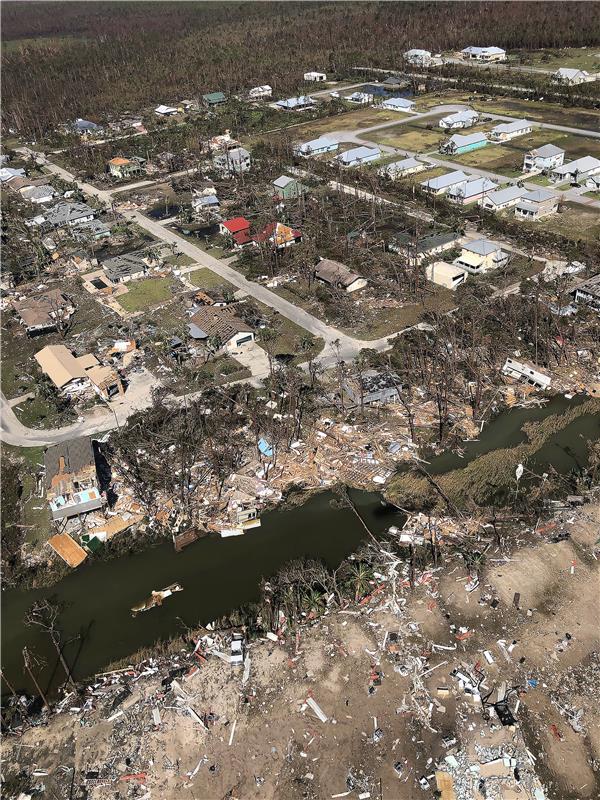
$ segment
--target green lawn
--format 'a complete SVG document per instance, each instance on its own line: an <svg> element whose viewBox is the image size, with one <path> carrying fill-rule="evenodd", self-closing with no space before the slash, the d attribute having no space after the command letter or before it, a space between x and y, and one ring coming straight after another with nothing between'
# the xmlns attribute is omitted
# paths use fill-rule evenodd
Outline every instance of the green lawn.
<svg viewBox="0 0 600 800"><path fill-rule="evenodd" d="M52 533L51 518L49 507L44 496L40 497L35 495L36 483L36 475L43 465L44 459L44 447L26 448L20 448L3 444L4 450L25 461L25 466L20 469L20 479L23 489L23 515L22 524L26 526L24 529L26 541L34 545L41 544L46 541Z"/></svg>
<svg viewBox="0 0 600 800"><path fill-rule="evenodd" d="M175 256L172 255L164 259L165 263L169 264L176 268L185 267L189 266L195 262L188 256L184 254L179 254Z"/></svg>
<svg viewBox="0 0 600 800"><path fill-rule="evenodd" d="M118 301L126 311L133 312L144 310L171 299L173 295L171 288L172 278L151 278L133 282L128 285L128 293L118 297Z"/></svg>
<svg viewBox="0 0 600 800"><path fill-rule="evenodd" d="M423 153L438 149L440 143L447 137L445 133L439 129L428 130L421 126L410 124L394 126L377 131L368 134L369 141L413 152Z"/></svg>
<svg viewBox="0 0 600 800"><path fill-rule="evenodd" d="M207 290L215 288L225 288L235 292L238 288L208 268L201 268L191 272L187 276L190 282L201 289Z"/></svg>

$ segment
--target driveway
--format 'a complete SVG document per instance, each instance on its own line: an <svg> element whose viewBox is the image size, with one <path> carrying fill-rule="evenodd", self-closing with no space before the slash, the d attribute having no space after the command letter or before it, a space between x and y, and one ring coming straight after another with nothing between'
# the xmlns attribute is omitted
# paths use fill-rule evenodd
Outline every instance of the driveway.
<svg viewBox="0 0 600 800"><path fill-rule="evenodd" d="M269 360L267 354L259 344L255 342L251 342L241 347L237 350L229 353L230 356L245 367L250 370L253 378L263 379L269 375L270 369Z"/></svg>

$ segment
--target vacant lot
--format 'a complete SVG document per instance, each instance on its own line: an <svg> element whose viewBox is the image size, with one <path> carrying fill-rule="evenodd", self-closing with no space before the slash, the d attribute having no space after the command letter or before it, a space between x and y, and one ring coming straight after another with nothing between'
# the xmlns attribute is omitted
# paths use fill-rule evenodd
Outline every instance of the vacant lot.
<svg viewBox="0 0 600 800"><path fill-rule="evenodd" d="M207 290L216 288L227 289L233 292L237 290L235 286L208 268L200 268L188 274L188 278L191 283L201 289Z"/></svg>
<svg viewBox="0 0 600 800"><path fill-rule="evenodd" d="M525 118L536 121L597 131L600 125L600 112L593 109L585 109L574 107L563 107L556 104L512 98L505 98L501 102L495 101L489 102L475 101L470 105L478 111L505 115L518 118Z"/></svg>
<svg viewBox="0 0 600 800"><path fill-rule="evenodd" d="M398 118L398 112L382 110L377 110L372 107L353 109L345 113L310 121L303 125L296 126L293 130L294 139L301 141L310 139L332 131L343 130L353 131L383 123Z"/></svg>
<svg viewBox="0 0 600 800"><path fill-rule="evenodd" d="M562 213L549 216L533 224L542 227L547 230L557 232L573 240L585 239L591 241L597 241L600 237L600 212L592 209L584 209L581 205L573 204L566 202Z"/></svg>
<svg viewBox="0 0 600 800"><path fill-rule="evenodd" d="M438 149L440 143L446 138L446 134L439 129L428 130L424 127L413 124L406 124L383 129L367 134L370 141L404 150L411 152L423 153Z"/></svg>
<svg viewBox="0 0 600 800"><path fill-rule="evenodd" d="M151 278L130 283L128 287L128 292L118 298L119 303L126 311L135 312L147 309L166 301L172 297L171 285L172 283L172 278Z"/></svg>
<svg viewBox="0 0 600 800"><path fill-rule="evenodd" d="M531 52L519 52L517 62L549 70L556 70L561 67L575 68L585 70L592 73L600 71L600 45L590 48L568 48L553 50L543 50Z"/></svg>

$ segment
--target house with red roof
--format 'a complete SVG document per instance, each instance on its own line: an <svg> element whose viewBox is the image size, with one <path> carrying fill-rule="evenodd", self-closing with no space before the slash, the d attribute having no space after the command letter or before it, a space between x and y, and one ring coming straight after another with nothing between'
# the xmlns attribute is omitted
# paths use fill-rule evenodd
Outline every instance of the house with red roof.
<svg viewBox="0 0 600 800"><path fill-rule="evenodd" d="M233 246L238 248L252 243L252 238L250 234L250 222L243 217L237 217L221 222L219 226L219 233L233 240Z"/></svg>

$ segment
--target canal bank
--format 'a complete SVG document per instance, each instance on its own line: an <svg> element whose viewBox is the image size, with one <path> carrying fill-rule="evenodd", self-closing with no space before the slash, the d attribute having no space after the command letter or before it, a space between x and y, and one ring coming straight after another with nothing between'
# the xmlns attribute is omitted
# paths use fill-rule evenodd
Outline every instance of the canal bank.
<svg viewBox="0 0 600 800"><path fill-rule="evenodd" d="M30 591L6 590L2 597L2 667L9 681L15 686L34 690L23 671L22 649L26 647L47 662L40 670L40 685L53 689L65 679L48 636L38 629L25 626L22 619L33 603L41 599L54 598L63 605L60 622L64 642L78 635L77 640L65 647L65 654L72 667L75 678L81 680L101 670L107 664L129 656L136 651L184 633L186 628L204 624L258 598L261 578L271 576L288 561L306 556L321 560L333 568L358 548L366 535L363 525L350 508L340 506L332 492L321 492L299 507L269 512L263 516L261 527L250 531L244 536L225 539L215 535L204 538L177 554L170 541L121 558L84 565L53 586ZM351 491L351 497L362 518L374 534L381 534L389 525L401 523L404 517L395 510L384 506L379 494ZM163 605L132 617L130 609L148 597L151 592L174 583L182 584L184 590L168 598Z"/></svg>

